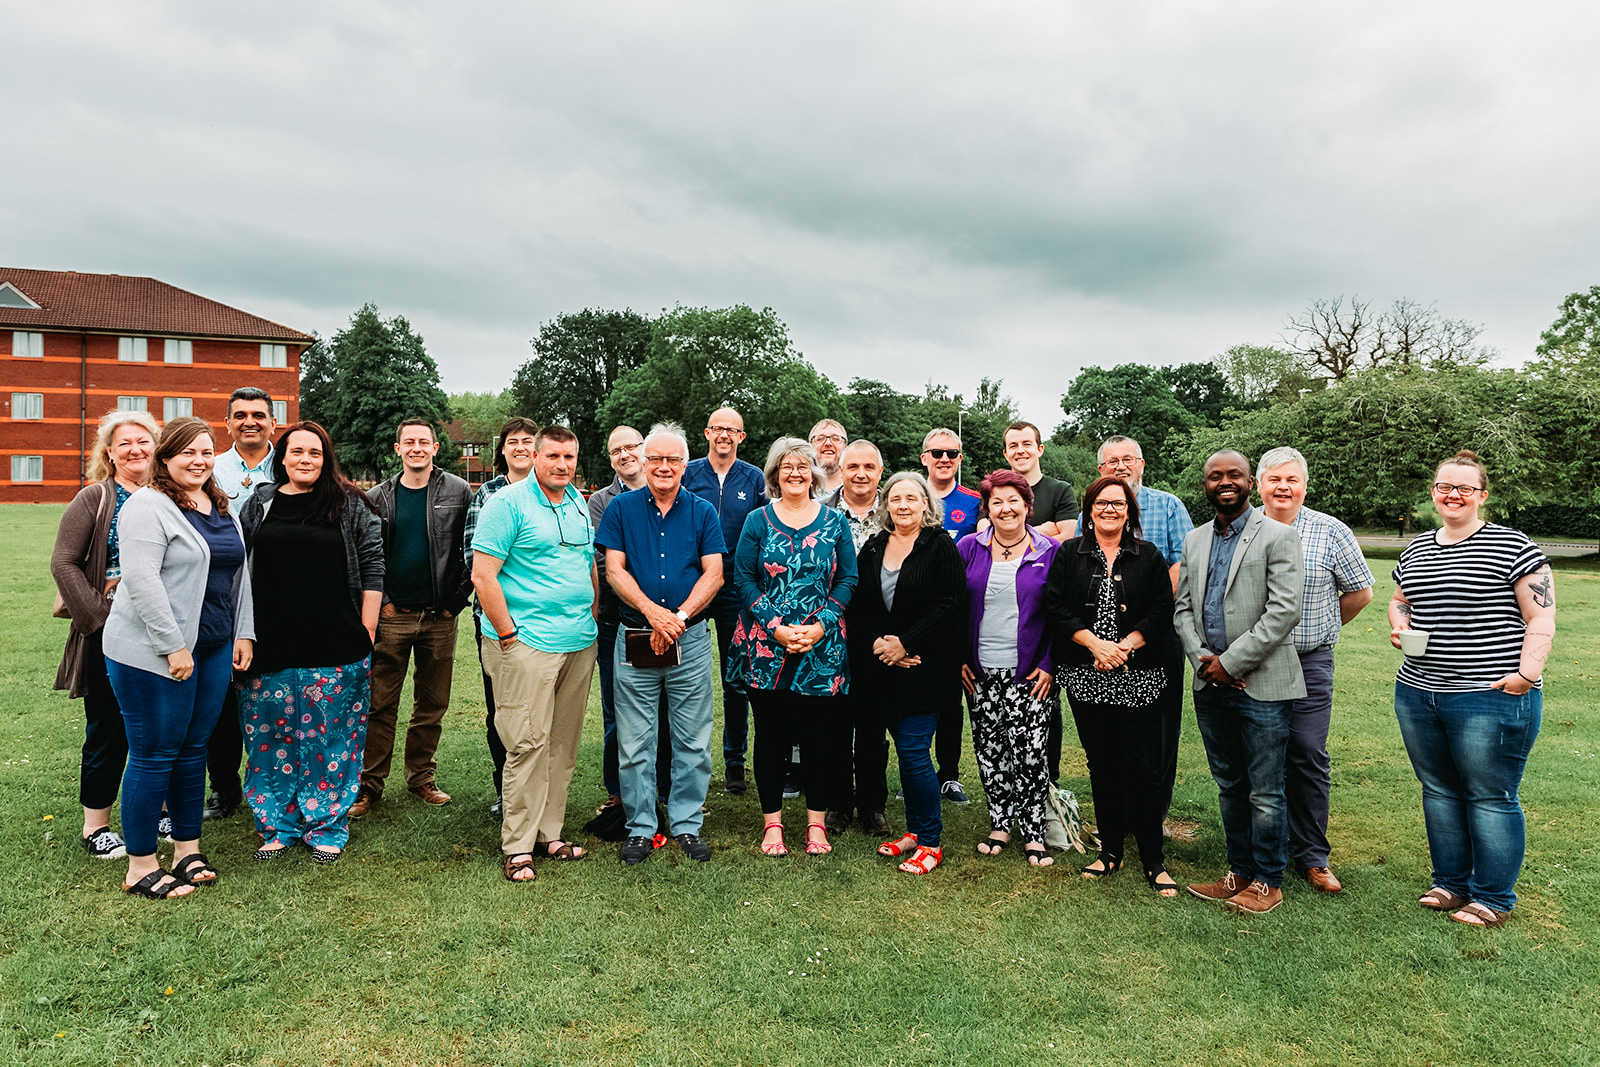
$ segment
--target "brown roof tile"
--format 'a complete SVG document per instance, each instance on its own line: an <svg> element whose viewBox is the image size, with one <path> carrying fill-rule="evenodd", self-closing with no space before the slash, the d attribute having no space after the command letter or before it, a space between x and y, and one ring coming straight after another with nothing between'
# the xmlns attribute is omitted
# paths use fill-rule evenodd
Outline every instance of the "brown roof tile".
<svg viewBox="0 0 1600 1067"><path fill-rule="evenodd" d="M41 307L37 309L0 306L0 327L58 328L226 338L309 344L311 336L151 278L0 267L0 285L8 282Z"/></svg>

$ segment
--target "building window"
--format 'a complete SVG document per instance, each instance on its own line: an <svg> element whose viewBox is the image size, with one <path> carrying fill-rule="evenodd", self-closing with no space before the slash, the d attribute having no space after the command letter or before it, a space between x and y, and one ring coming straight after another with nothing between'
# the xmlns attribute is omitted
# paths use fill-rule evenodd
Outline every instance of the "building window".
<svg viewBox="0 0 1600 1067"><path fill-rule="evenodd" d="M21 419L38 420L43 418L43 393L21 393L13 392L11 396L11 414L13 419Z"/></svg>
<svg viewBox="0 0 1600 1067"><path fill-rule="evenodd" d="M193 342L189 340L166 339L164 343L164 362L170 364L193 364Z"/></svg>
<svg viewBox="0 0 1600 1067"><path fill-rule="evenodd" d="M261 344L260 349L260 365L265 368L287 368L287 346L282 344Z"/></svg>
<svg viewBox="0 0 1600 1067"><path fill-rule="evenodd" d="M287 422L287 401L270 401L272 415L274 422L280 424Z"/></svg>
<svg viewBox="0 0 1600 1067"><path fill-rule="evenodd" d="M11 482L43 482L43 457L39 455L12 455L11 460Z"/></svg>
<svg viewBox="0 0 1600 1067"><path fill-rule="evenodd" d="M42 333L32 332L14 331L12 335L12 355L18 357L29 357L38 358L43 356Z"/></svg>
<svg viewBox="0 0 1600 1067"><path fill-rule="evenodd" d="M148 343L146 338L130 337L120 337L118 341L118 361L146 362L148 358Z"/></svg>
<svg viewBox="0 0 1600 1067"><path fill-rule="evenodd" d="M148 411L147 397L141 396L128 396L118 395L117 410L122 411Z"/></svg>
<svg viewBox="0 0 1600 1067"><path fill-rule="evenodd" d="M178 417L192 415L192 398L166 397L163 402L163 421L166 422Z"/></svg>

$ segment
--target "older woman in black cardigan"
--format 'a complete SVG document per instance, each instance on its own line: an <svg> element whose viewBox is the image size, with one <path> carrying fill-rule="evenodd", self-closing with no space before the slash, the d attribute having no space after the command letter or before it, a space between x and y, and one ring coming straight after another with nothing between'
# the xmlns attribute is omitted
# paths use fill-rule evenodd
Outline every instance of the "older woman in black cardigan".
<svg viewBox="0 0 1600 1067"><path fill-rule="evenodd" d="M1101 846L1098 857L1082 871L1085 878L1098 880L1120 870L1126 833L1134 834L1149 885L1163 897L1176 897L1177 887L1163 863L1161 788L1163 753L1158 702L1165 679L1162 661L1173 641L1174 598L1168 568L1157 547L1137 537L1139 516L1135 493L1121 478L1103 477L1088 486L1082 511L1093 527L1082 536L1065 541L1056 554L1045 586L1045 612L1059 684L1065 689L1087 760Z"/></svg>
<svg viewBox="0 0 1600 1067"><path fill-rule="evenodd" d="M961 558L941 523L940 508L921 473L901 472L888 479L881 508L883 530L869 538L858 555L858 586L846 615L853 691L861 695L865 706L880 708L895 742L906 803L907 834L880 845L879 854L903 860L898 869L917 875L929 873L942 862L939 784L929 752L940 711L959 692L965 633L963 612L965 577Z"/></svg>

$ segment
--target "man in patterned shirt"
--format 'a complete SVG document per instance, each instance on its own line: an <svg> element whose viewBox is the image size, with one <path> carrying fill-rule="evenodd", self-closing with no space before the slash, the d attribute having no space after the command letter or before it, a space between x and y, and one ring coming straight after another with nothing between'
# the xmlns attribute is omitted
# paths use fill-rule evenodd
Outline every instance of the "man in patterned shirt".
<svg viewBox="0 0 1600 1067"><path fill-rule="evenodd" d="M1171 582L1176 596L1183 541L1194 525L1187 508L1175 495L1146 486L1141 482L1146 464L1139 443L1128 436L1112 436L1100 446L1097 457L1098 473L1102 476L1121 478L1134 487L1140 518L1140 537L1156 546L1168 565ZM1160 699L1163 740L1163 813L1169 808L1176 774L1182 721L1185 662L1181 649L1175 649L1163 665L1167 672L1167 684ZM1054 767L1059 761L1059 734L1053 732L1050 743ZM1172 829L1164 825L1169 837ZM1082 522L1089 524L1087 515Z"/></svg>
<svg viewBox="0 0 1600 1067"><path fill-rule="evenodd" d="M1312 886L1323 892L1339 892L1343 887L1329 867L1329 843L1326 837L1331 779L1327 740L1331 716L1334 651L1342 626L1356 617L1373 598L1373 578L1350 528L1335 518L1304 506L1308 485L1308 469L1304 456L1291 446L1269 450L1259 461L1256 477L1266 516L1293 527L1300 533L1305 561L1302 617L1292 635L1304 675L1307 695L1293 703L1285 770L1290 858Z"/></svg>

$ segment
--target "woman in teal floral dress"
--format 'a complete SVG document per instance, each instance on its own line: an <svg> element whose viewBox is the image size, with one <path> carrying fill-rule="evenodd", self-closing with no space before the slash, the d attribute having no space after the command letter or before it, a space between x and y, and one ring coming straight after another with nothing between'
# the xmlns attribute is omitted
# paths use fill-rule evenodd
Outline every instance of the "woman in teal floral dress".
<svg viewBox="0 0 1600 1067"><path fill-rule="evenodd" d="M840 757L827 743L849 682L848 659L842 618L857 581L855 549L848 522L841 513L819 503L826 483L810 444L797 438L781 438L770 448L764 468L770 504L748 515L734 555L732 580L740 596L741 610L726 668L729 678L743 683L749 692L755 727L753 750L754 776L765 820L761 850L768 856L786 855L782 822L783 785L788 774L792 747L799 744L807 812L806 853L817 856L831 851L824 825L831 760Z"/></svg>

